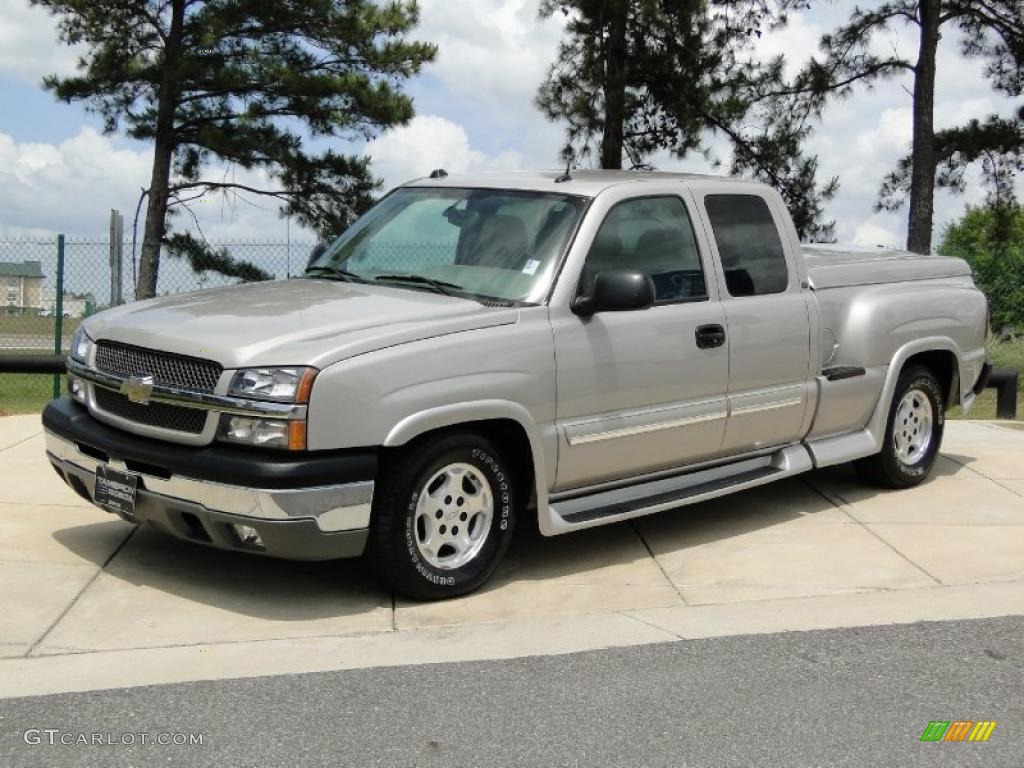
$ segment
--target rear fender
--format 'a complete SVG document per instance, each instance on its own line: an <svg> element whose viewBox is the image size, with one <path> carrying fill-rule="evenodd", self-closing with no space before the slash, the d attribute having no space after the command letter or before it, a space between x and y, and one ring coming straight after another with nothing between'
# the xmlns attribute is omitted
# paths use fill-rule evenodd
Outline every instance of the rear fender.
<svg viewBox="0 0 1024 768"><path fill-rule="evenodd" d="M956 342L947 337L932 337L917 340L906 344L897 350L888 366L879 401L867 425L866 430L870 436L876 452L882 450L890 409L899 377L908 360L915 355L925 352L944 351L952 353L956 362L956 371L951 382L943 382L945 386L956 387L959 391L955 396L951 394L950 400L959 403L964 395L964 381L970 378L970 371L966 370L964 360L959 347ZM973 381L965 386L970 388Z"/></svg>

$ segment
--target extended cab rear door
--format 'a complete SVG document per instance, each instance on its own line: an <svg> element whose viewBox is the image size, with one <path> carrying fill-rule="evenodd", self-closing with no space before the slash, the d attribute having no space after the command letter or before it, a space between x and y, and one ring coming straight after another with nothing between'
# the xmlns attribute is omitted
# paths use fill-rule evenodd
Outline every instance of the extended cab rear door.
<svg viewBox="0 0 1024 768"><path fill-rule="evenodd" d="M728 183L694 185L713 252L729 339L728 421L721 452L732 453L790 443L804 435L813 405L813 384L811 366L811 312L801 280L800 258L788 215L777 196L759 185Z"/></svg>

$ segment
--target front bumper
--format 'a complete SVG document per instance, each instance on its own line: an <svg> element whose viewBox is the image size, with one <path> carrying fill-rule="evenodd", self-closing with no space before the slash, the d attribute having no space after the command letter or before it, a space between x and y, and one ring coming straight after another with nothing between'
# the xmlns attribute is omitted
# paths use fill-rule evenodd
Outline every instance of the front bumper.
<svg viewBox="0 0 1024 768"><path fill-rule="evenodd" d="M214 445L202 447L179 446L132 435L97 422L83 407L66 399L51 401L42 412L48 458L60 476L82 497L94 503L96 466L103 465L140 477L134 513L124 519L151 527L177 537L220 548L242 550L295 560L323 560L360 555L367 539L377 460L373 450L319 452L290 454ZM263 546L247 545L236 532L235 525L251 526L259 535Z"/></svg>

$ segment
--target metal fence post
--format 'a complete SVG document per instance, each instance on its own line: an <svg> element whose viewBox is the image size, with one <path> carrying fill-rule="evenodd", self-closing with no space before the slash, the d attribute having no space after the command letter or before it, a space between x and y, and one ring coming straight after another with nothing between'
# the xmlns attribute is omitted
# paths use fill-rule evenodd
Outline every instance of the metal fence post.
<svg viewBox="0 0 1024 768"><path fill-rule="evenodd" d="M110 289L110 306L120 306L123 302L122 276L124 228L123 218L117 209L111 209L109 232Z"/></svg>
<svg viewBox="0 0 1024 768"><path fill-rule="evenodd" d="M59 233L57 243L57 268L56 285L54 353L58 355L62 353L63 311L65 249L65 235ZM53 378L53 395L55 399L60 397L61 390L60 375L56 373Z"/></svg>

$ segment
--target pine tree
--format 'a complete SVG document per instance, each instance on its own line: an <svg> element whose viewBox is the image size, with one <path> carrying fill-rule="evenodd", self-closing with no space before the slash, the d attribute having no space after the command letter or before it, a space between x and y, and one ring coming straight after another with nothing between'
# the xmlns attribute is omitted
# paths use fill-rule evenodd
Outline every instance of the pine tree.
<svg viewBox="0 0 1024 768"><path fill-rule="evenodd" d="M310 150L310 138L369 139L383 129L406 122L414 115L411 99L401 91L401 84L435 56L435 47L405 38L419 18L415 0L167 0L31 0L58 16L60 37L67 44L85 43L88 47L75 77L47 77L43 83L63 101L81 101L102 118L108 134L124 129L129 137L153 142L153 157L136 298L155 296L162 246L208 268L219 268L243 278L257 276L222 253L216 254L187 233L168 234L168 213L198 197L218 191L275 197L282 211L326 236L345 227L370 201L377 184L365 158L332 150ZM267 185L245 186L226 177L210 178L203 174L214 159L240 169L264 171Z"/></svg>
<svg viewBox="0 0 1024 768"><path fill-rule="evenodd" d="M988 188L988 206L1015 201L1015 175L1024 169L1024 106L1011 119L992 114L983 122L975 118L964 125L936 132L934 141L937 166L935 187L962 194L966 189L966 172L971 167L980 164L982 177ZM897 210L903 205L911 183L913 163L912 154L900 159L894 170L884 178L876 207L880 210Z"/></svg>
<svg viewBox="0 0 1024 768"><path fill-rule="evenodd" d="M567 18L565 34L556 59L538 93L537 103L549 120L565 122L567 143L563 154L571 160L596 156L600 168L649 167L651 156L662 150L680 159L695 151L710 155L706 140L713 135L726 136L732 149L730 172L754 177L775 186L787 201L801 237L806 239L831 240L834 224L822 221L824 204L838 189L837 178L818 186L816 158L807 156L802 149L816 115L812 104L795 101L784 77L784 58L761 63L752 52L758 37L786 24L786 10L807 4L790 0L543 0L540 13L546 17L561 11Z"/></svg>
<svg viewBox="0 0 1024 768"><path fill-rule="evenodd" d="M913 122L911 155L882 183L879 206L892 209L902 202L897 193L905 192L909 200L908 249L927 254L932 242L934 194L940 163L964 159L950 141L980 139L984 131L981 125L937 135L934 129L934 103L937 77L936 56L942 30L959 31L962 55L985 60L986 72L994 88L1010 96L1020 96L1024 87L1024 8L1020 0L896 0L875 5L867 10L856 8L847 23L821 40L822 58L813 60L797 79L796 90L805 89L814 105L810 109L820 112L829 97L850 95L856 86L909 73L913 79ZM877 37L898 26L909 26L917 32L917 55L914 61L895 52L881 56L873 45ZM993 138L1001 126L992 124L987 134Z"/></svg>

